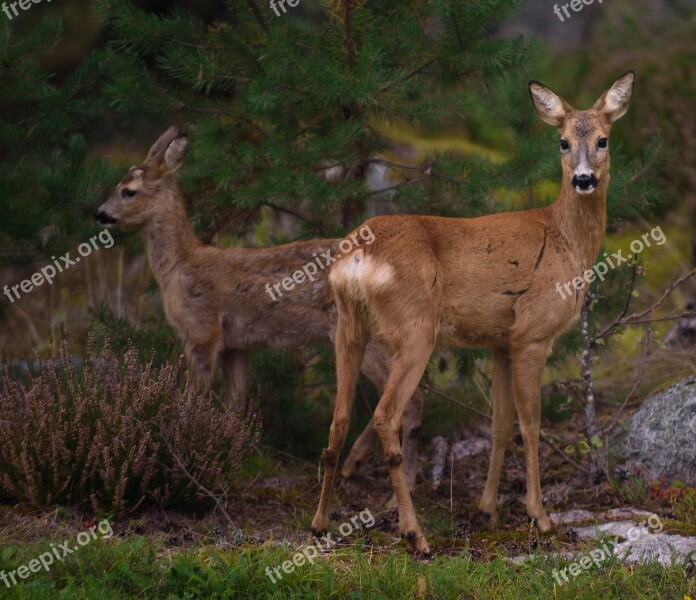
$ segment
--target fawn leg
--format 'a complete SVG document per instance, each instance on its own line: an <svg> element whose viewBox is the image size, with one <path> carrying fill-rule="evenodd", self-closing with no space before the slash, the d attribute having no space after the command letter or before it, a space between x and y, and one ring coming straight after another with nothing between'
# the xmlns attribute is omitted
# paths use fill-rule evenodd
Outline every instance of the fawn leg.
<svg viewBox="0 0 696 600"><path fill-rule="evenodd" d="M223 379L223 396L226 407L230 408L235 407L241 410L243 415L247 414L248 407L247 388L247 380L249 368L249 352L245 350L233 349L225 349L221 355L221 360Z"/></svg>

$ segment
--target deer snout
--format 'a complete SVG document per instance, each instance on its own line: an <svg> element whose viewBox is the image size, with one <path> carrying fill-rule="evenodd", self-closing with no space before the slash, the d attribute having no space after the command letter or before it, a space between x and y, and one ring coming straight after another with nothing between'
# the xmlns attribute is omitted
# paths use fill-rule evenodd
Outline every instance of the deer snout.
<svg viewBox="0 0 696 600"><path fill-rule="evenodd" d="M100 224L106 226L115 224L118 221L112 217L102 210L98 210L94 216L95 220Z"/></svg>
<svg viewBox="0 0 696 600"><path fill-rule="evenodd" d="M572 179L572 184L575 189L580 193L588 193L592 192L597 185L597 179L594 173L586 174L574 175Z"/></svg>

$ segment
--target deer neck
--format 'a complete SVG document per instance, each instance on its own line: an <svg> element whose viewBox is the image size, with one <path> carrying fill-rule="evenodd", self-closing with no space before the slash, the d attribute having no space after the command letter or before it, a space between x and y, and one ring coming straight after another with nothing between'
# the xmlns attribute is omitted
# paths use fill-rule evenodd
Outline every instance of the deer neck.
<svg viewBox="0 0 696 600"><path fill-rule="evenodd" d="M142 233L150 266L159 285L166 287L170 280L175 276L177 269L186 264L193 252L202 244L197 238L188 220L181 195L175 183L171 183L164 191L157 201L157 205L160 209L155 212L143 228Z"/></svg>
<svg viewBox="0 0 696 600"><path fill-rule="evenodd" d="M605 236L607 220L606 213L606 199L609 175L607 174L600 182L592 194L584 195L578 194L571 183L570 178L564 178L560 196L550 209L554 223L568 245L570 250L577 256L583 270L589 269L595 261Z"/></svg>

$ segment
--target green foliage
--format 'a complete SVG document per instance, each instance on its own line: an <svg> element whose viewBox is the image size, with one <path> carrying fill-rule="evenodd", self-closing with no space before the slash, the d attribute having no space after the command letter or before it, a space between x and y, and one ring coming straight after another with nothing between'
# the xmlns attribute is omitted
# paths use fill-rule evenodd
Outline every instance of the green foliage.
<svg viewBox="0 0 696 600"><path fill-rule="evenodd" d="M62 561L56 561L48 573L41 570L5 592L3 597L21 599L55 597L117 600L145 596L149 598L267 598L271 599L306 598L476 598L480 597L516 600L536 600L540 598L565 597L592 600L675 598L679 600L696 592L694 580L683 566L641 565L621 565L612 560L586 570L561 588L554 579L553 570L567 569L570 561L543 557L513 566L503 558L478 562L465 554L437 556L432 562L416 562L403 551L375 552L355 546L341 549L296 568L290 575L281 571L283 579L273 583L266 573L293 559L296 548L252 547L226 552L210 546L174 552L155 541L138 536L114 537L110 539L93 541ZM51 549L46 541L24 545L3 566L8 572Z"/></svg>
<svg viewBox="0 0 696 600"><path fill-rule="evenodd" d="M17 262L26 262L31 256L56 254L66 247L68 240L86 236L94 209L94 199L102 196L111 172L103 161L89 158L84 133L100 114L100 101L95 93L100 67L98 56L92 54L73 72L57 84L55 76L42 66L43 59L54 50L62 35L62 24L56 19L45 19L23 39L12 34L11 25L3 19L0 23L0 86L3 91L0 101L0 208L4 218L0 221L0 238L7 257Z"/></svg>
<svg viewBox="0 0 696 600"><path fill-rule="evenodd" d="M486 35L490 27L514 11L520 3L495 0L473 3L430 1L408 6L392 1L365 3L351 10L349 20L331 3L316 19L274 18L272 11L255 13L247 3L228 2L229 19L211 26L179 10L163 17L145 13L124 0L104 0L99 4L115 38L105 60L106 94L115 112L126 121L153 115L189 120L196 132L196 147L187 174L187 187L199 190L193 205L217 211L253 210L268 203L291 208L308 199L310 206L302 235L327 237L338 234L335 217L339 215L342 228L354 225L364 216L365 191L362 179L373 155L389 146L380 129L392 125L435 131L462 122L479 108L486 93L485 103L508 104L517 124L534 122L531 106L522 120L513 100L495 94L497 80L506 72L514 80L515 100L526 93L527 45L521 40L504 40ZM400 186L396 201L404 209L443 214L469 214L483 210L494 178L517 189L550 172L549 163L539 159L539 140L522 126L515 131L520 147L508 145L512 160L502 174L487 161L450 156L435 157L435 165L426 184ZM331 164L341 167L347 175L336 182L327 182L318 171Z"/></svg>
<svg viewBox="0 0 696 600"><path fill-rule="evenodd" d="M333 348L322 345L308 347L302 351L294 353L268 349L255 351L252 360L252 369L256 376L256 387L251 392L264 424L263 440L273 447L300 457L315 459L326 445L328 430L332 419L335 388L335 362ZM345 445L347 450L361 432L369 420L377 400L375 387L362 375L358 384L349 436Z"/></svg>
<svg viewBox="0 0 696 600"><path fill-rule="evenodd" d="M121 354L130 348L135 348L142 363L150 362L159 367L169 362L177 362L183 353L183 345L172 326L168 323L163 314L156 318L146 319L140 326L135 326L123 318L117 316L106 304L102 303L92 310L93 321L93 330L96 338L101 346L108 338L110 346L116 353Z"/></svg>

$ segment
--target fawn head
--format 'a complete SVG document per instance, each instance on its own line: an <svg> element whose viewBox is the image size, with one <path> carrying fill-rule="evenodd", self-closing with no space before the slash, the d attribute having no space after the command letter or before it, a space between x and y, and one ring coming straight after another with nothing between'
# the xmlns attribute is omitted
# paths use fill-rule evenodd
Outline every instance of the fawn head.
<svg viewBox="0 0 696 600"><path fill-rule="evenodd" d="M603 178L608 180L610 163L608 138L612 124L625 114L630 104L635 78L635 73L631 71L622 76L606 91L600 96L591 109L583 111L576 110L565 100L537 81L530 81L529 89L535 109L542 120L548 124L556 127L560 134L560 148L564 181L570 181L573 188L578 194L592 194Z"/></svg>
<svg viewBox="0 0 696 600"><path fill-rule="evenodd" d="M170 176L181 166L188 141L186 134L182 133L180 127L175 125L171 127L155 142L142 165L131 167L106 202L100 206L95 215L95 219L104 227L119 226L143 226L153 214L163 209L161 203L172 195L162 193L166 188L170 188L175 184Z"/></svg>

